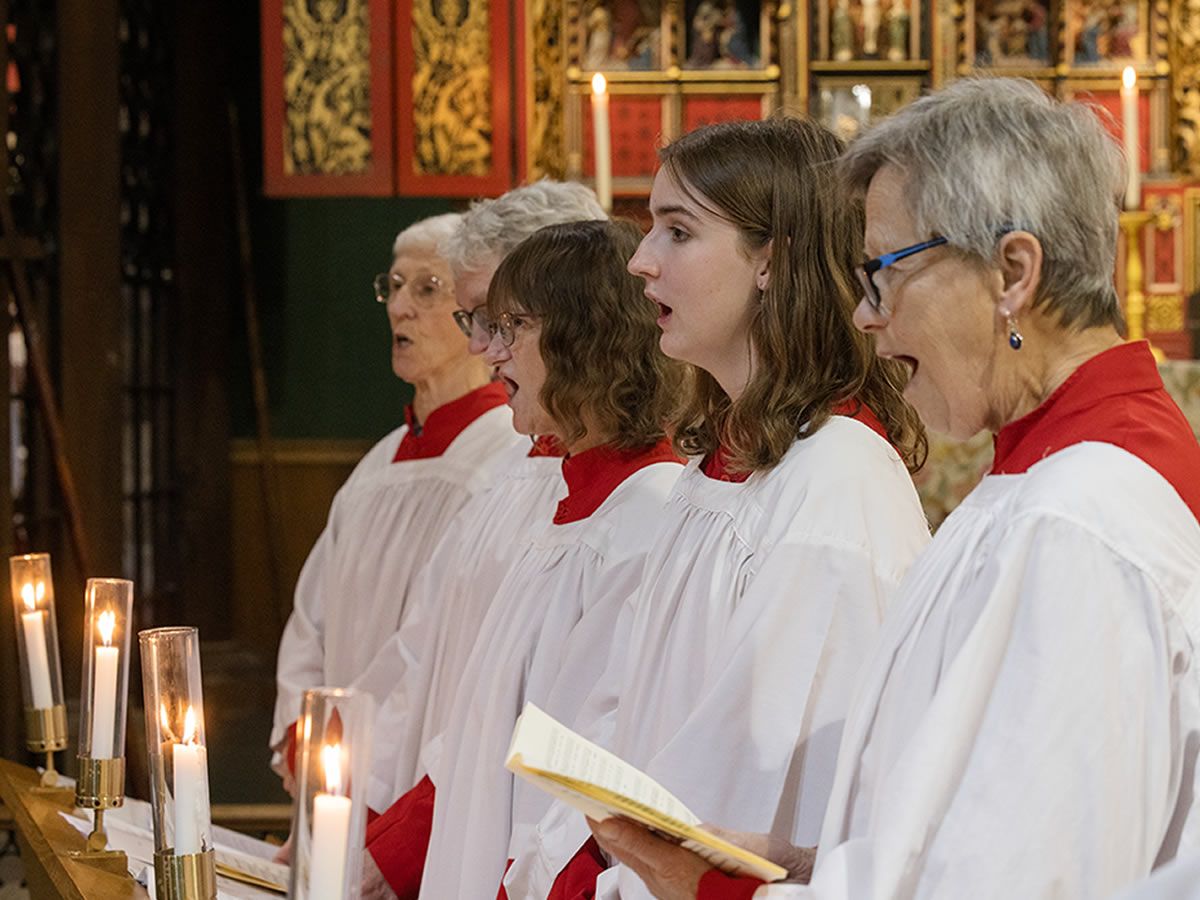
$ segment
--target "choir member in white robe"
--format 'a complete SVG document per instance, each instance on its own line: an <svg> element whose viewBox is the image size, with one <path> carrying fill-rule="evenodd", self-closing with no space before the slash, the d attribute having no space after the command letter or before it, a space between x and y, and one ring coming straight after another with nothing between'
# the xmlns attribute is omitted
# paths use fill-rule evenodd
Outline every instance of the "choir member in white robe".
<svg viewBox="0 0 1200 900"><path fill-rule="evenodd" d="M811 883L768 886L711 871L696 857L623 823L600 823L601 843L640 872L659 898L988 898L1105 897L1174 857L1197 849L1195 773L1200 739L1197 583L1200 579L1200 444L1166 392L1146 343L1123 344L1120 306L1112 282L1124 172L1118 149L1090 109L1053 100L1029 81L963 81L906 107L851 147L843 164L848 180L866 196L866 253L856 324L876 337L878 353L907 360L913 373L905 391L930 427L963 439L985 428L997 433L993 470L946 521L905 579L850 712Z"/></svg>
<svg viewBox="0 0 1200 900"><path fill-rule="evenodd" d="M550 436L513 448L509 457L499 461L495 485L469 499L445 530L443 537L415 579L401 626L354 685L375 695L377 707L369 805L381 811L422 779L427 763L421 759L421 749L444 728L457 685L485 614L509 566L518 558L533 529L543 528L565 490L561 474L562 446ZM487 346L486 290L502 257L544 225L607 218L591 190L584 185L543 180L473 204L439 249L452 268L458 309L453 312L472 353L482 354Z"/></svg>
<svg viewBox="0 0 1200 900"><path fill-rule="evenodd" d="M601 672L620 611L641 579L647 550L666 517L665 502L682 468L663 430L683 390L683 370L658 350L654 308L641 297L639 282L624 270L641 234L631 222L580 222L542 229L504 258L490 288L488 308L493 336L487 354L509 394L517 430L555 434L570 452L562 465L568 493L504 578L482 624L427 777L370 826L367 839L367 888L379 874L397 896L464 900L495 895L506 865L512 814L512 777L503 767L512 728L526 701L536 703L552 715L572 719Z"/></svg>
<svg viewBox="0 0 1200 900"><path fill-rule="evenodd" d="M401 623L410 585L420 565L428 559L449 521L465 501L494 481L497 459L521 441L512 428L502 386L491 383L485 362L468 351L467 340L453 321L454 287L451 270L436 248L459 224L460 215L450 215L422 221L400 233L395 242L390 270L376 279L376 299L387 307L393 373L413 385L414 393L404 424L383 438L363 458L334 497L326 525L304 564L295 589L294 607L281 639L277 669L277 698L270 744L275 754L273 765L287 781L290 737L304 691L315 686L350 686Z"/></svg>
<svg viewBox="0 0 1200 900"><path fill-rule="evenodd" d="M890 431L911 448L921 434L915 417L865 338L853 327L853 275L862 224L861 206L830 189L825 175L843 149L837 138L814 122L782 120L710 126L667 147L649 201L654 226L629 264L661 311L662 348L699 368L709 395L680 421L684 447L708 461L693 460L672 496L669 521L650 552L646 578L635 598L607 680L577 726L680 796L699 816L749 830L773 832L789 841L816 842L828 797L852 687L900 578L928 541L927 525L904 461L887 440ZM582 817L561 806L537 827L519 835L506 887L509 897L638 896L644 891L637 877L615 868L605 872ZM740 474L725 454L739 449ZM615 698L614 731L604 723Z"/></svg>

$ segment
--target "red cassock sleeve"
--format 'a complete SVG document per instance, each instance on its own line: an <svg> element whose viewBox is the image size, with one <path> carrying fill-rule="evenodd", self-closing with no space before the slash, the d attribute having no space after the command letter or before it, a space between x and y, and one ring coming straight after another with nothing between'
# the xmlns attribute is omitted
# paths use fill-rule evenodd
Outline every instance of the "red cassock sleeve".
<svg viewBox="0 0 1200 900"><path fill-rule="evenodd" d="M729 876L713 868L701 878L697 894L697 900L750 900L757 889L765 884L762 880L750 877L737 877Z"/></svg>
<svg viewBox="0 0 1200 900"><path fill-rule="evenodd" d="M589 838L555 879L547 900L592 900L595 895L596 881L600 874L610 865L594 838Z"/></svg>
<svg viewBox="0 0 1200 900"><path fill-rule="evenodd" d="M419 783L393 803L391 807L367 826L366 847L388 884L401 900L415 900L419 894L425 860L430 840L435 794L435 786L427 775Z"/></svg>

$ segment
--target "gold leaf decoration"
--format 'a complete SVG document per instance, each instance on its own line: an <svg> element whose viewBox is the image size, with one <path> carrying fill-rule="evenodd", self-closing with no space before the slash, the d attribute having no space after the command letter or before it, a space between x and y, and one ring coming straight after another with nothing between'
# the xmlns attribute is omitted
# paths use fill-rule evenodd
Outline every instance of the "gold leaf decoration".
<svg viewBox="0 0 1200 900"><path fill-rule="evenodd" d="M528 139L528 180L532 181L542 177L565 178L565 155L563 129L563 23L564 11L563 0L529 0L528 13L532 33L530 42L533 58L529 74L532 101L529 105Z"/></svg>
<svg viewBox="0 0 1200 900"><path fill-rule="evenodd" d="M284 0L283 11L285 131L284 142L284 171L289 174L347 175L369 172L372 162L370 87L370 29L368 0Z"/></svg>
<svg viewBox="0 0 1200 900"><path fill-rule="evenodd" d="M412 17L413 91L413 116L411 131L414 175L486 176L492 165L490 38L488 0L414 0Z"/></svg>
<svg viewBox="0 0 1200 900"><path fill-rule="evenodd" d="M1183 172L1195 176L1200 176L1200 0L1179 0L1173 5L1172 22L1170 30L1173 40L1171 67L1174 87L1174 98L1177 110L1175 139L1177 164Z"/></svg>

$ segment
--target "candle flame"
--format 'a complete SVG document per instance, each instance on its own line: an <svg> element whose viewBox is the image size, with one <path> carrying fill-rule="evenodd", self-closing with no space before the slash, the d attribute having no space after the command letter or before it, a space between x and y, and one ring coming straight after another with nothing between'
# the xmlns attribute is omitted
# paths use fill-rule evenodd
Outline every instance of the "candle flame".
<svg viewBox="0 0 1200 900"><path fill-rule="evenodd" d="M34 587L31 583L25 583L21 589L21 597L27 611L34 611L36 607L36 601Z"/></svg>
<svg viewBox="0 0 1200 900"><path fill-rule="evenodd" d="M115 613L110 610L102 613L98 618L97 627L105 647L111 646L113 633L115 629L116 620Z"/></svg>
<svg viewBox="0 0 1200 900"><path fill-rule="evenodd" d="M1122 78L1123 86L1127 89L1132 89L1136 83L1136 72L1132 66L1127 66L1123 69Z"/></svg>
<svg viewBox="0 0 1200 900"><path fill-rule="evenodd" d="M340 795L342 787L341 782L341 744L323 745L321 749L322 766L324 770L326 789L329 794Z"/></svg>
<svg viewBox="0 0 1200 900"><path fill-rule="evenodd" d="M593 75L591 83L593 94L601 94L605 93L607 84L605 76L601 73L598 72Z"/></svg>
<svg viewBox="0 0 1200 900"><path fill-rule="evenodd" d="M193 708L189 705L185 713L182 740L181 742L185 744L194 744L197 730L196 717Z"/></svg>

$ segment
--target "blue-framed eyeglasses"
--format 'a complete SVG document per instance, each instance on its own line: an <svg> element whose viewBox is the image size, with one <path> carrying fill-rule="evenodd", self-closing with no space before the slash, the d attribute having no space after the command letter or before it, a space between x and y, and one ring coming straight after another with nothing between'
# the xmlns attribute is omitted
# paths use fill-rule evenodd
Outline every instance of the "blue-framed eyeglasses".
<svg viewBox="0 0 1200 900"><path fill-rule="evenodd" d="M856 267L854 271L864 291L864 296L868 303L877 314L884 314L882 297L874 279L875 274L899 261L928 249L946 244L948 239L939 236L871 259Z"/></svg>

